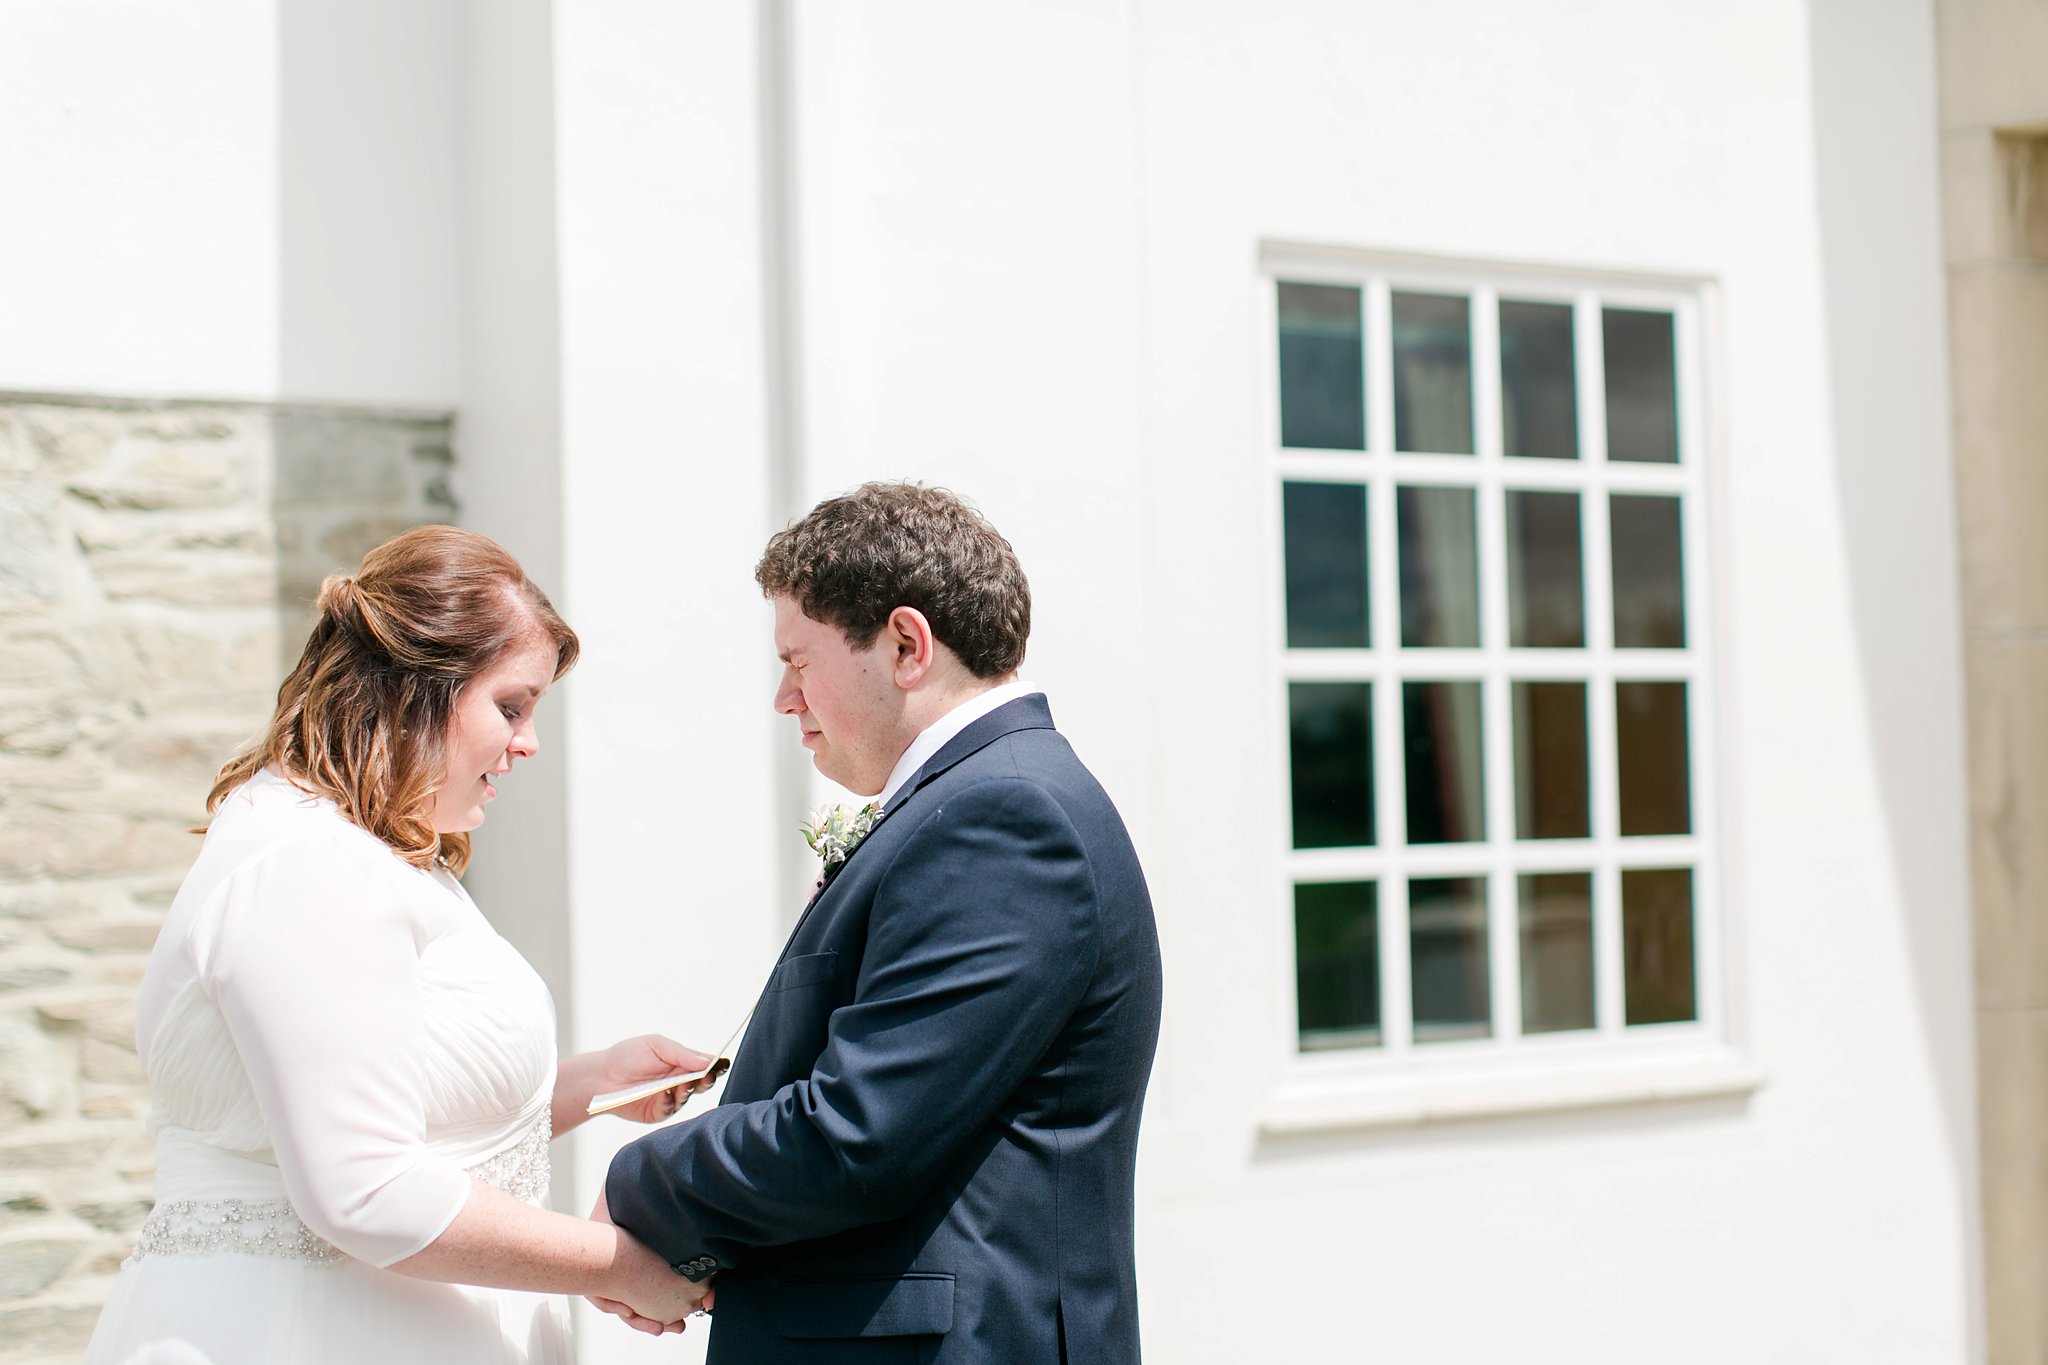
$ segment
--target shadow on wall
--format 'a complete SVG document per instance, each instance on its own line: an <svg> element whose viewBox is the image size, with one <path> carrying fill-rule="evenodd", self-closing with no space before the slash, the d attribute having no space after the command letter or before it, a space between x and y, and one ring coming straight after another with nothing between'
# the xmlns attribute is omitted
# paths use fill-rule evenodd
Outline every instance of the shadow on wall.
<svg viewBox="0 0 2048 1365"><path fill-rule="evenodd" d="M1936 165L1938 123L1926 8L1914 4L1869 5L1860 0L1817 0L1809 9L1811 67L1829 410L1862 697L1830 701L1862 705L1890 859L1883 883L1903 916L1897 932L1919 1009L1910 1031L1922 1042L1918 1076L1937 1097L1957 1210L1968 1220L1958 1231L1969 1258L1978 1255L1977 1093L1972 1032L1963 710L1956 541L1944 389L1929 377L1944 374L1940 216L1917 178L1899 175L1896 167ZM1871 25L1905 26L1910 37L1870 42ZM1871 53L1919 54L1894 70L1872 60ZM1975 1269L1958 1265L1961 1287L1979 1282Z"/></svg>

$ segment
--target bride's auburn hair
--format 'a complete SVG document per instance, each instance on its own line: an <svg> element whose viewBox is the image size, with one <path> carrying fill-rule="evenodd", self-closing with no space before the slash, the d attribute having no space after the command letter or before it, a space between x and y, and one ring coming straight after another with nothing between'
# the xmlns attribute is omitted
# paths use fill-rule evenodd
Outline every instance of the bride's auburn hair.
<svg viewBox="0 0 2048 1365"><path fill-rule="evenodd" d="M383 840L404 860L423 869L443 863L459 875L471 858L468 833L437 833L432 820L435 797L445 780L445 747L457 697L464 686L522 641L538 638L555 645L557 680L572 667L580 651L579 639L509 553L484 535L438 524L409 530L368 552L354 576L330 575L320 589L317 620L298 662L279 689L276 710L263 738L221 767L207 801L208 813L257 772L269 766L303 789L334 800L347 819Z"/></svg>

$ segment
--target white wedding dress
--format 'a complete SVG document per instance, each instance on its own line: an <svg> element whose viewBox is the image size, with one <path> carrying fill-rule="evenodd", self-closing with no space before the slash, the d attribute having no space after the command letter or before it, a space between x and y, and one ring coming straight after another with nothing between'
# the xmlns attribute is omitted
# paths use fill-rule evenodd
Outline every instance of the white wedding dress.
<svg viewBox="0 0 2048 1365"><path fill-rule="evenodd" d="M142 983L137 1036L153 1094L148 1126L157 1141L156 1206L118 1277L85 1358L88 1365L548 1365L570 1361L566 1307L561 1297L436 1283L384 1269L426 1247L450 1224L479 1180L533 1203L546 1199L555 1061L553 1003L533 968L493 930L451 874L414 869L336 810L265 771L224 801L170 912Z"/></svg>

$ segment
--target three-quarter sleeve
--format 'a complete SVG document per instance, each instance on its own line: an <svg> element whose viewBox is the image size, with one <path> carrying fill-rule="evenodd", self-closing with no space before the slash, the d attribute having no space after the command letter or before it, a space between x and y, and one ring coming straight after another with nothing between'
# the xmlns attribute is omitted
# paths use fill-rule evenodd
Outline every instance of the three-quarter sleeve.
<svg viewBox="0 0 2048 1365"><path fill-rule="evenodd" d="M351 1256L382 1268L418 1252L438 1237L461 1211L473 1184L467 1174L425 1145L424 1046L419 960L425 934L404 884L414 871L354 830L336 830L282 844L237 870L228 881L199 964L201 980L228 1024L254 1092L292 1205L311 1230Z"/></svg>

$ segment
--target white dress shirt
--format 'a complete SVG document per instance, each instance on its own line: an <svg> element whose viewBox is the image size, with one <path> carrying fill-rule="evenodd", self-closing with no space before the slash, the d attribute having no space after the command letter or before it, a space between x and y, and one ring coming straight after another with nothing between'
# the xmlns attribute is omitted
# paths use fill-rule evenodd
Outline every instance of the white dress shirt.
<svg viewBox="0 0 2048 1365"><path fill-rule="evenodd" d="M973 696L946 713L918 735L898 759L877 801L884 810L902 785L948 742L975 721L1014 700L1043 692L1041 688L1027 681L1013 681Z"/></svg>

